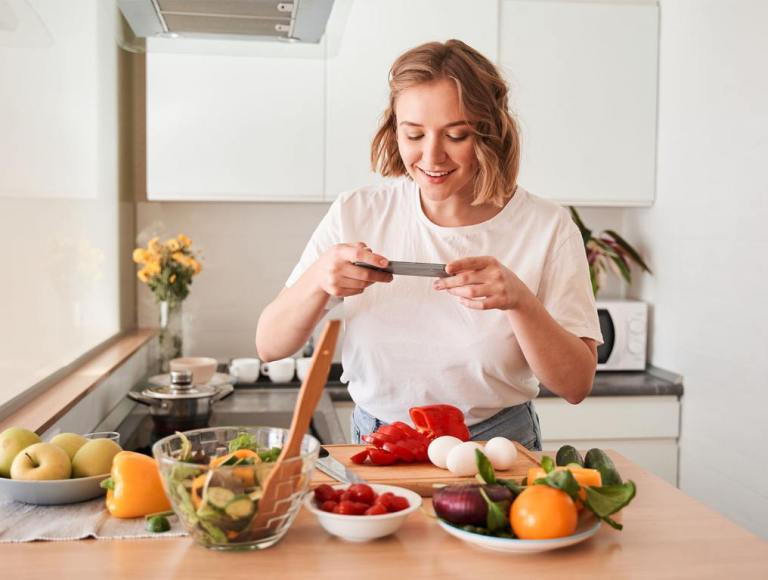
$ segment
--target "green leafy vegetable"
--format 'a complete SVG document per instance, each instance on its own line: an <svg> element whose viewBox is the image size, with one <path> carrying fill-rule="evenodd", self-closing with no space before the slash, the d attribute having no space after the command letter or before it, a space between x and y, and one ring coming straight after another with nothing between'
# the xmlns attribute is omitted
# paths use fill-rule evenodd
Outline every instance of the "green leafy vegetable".
<svg viewBox="0 0 768 580"><path fill-rule="evenodd" d="M230 454L238 450L247 449L254 451L258 451L258 445L255 437L246 432L240 432L238 436L228 442L228 450Z"/></svg>
<svg viewBox="0 0 768 580"><path fill-rule="evenodd" d="M485 454L479 449L475 450L478 472L483 481L488 484L493 484L497 482L494 469L491 463Z"/></svg>
<svg viewBox="0 0 768 580"><path fill-rule="evenodd" d="M487 522L487 528L490 533L494 534L499 531L509 528L509 521L507 515L509 508L509 501L493 502L482 487L478 490L488 505Z"/></svg>
<svg viewBox="0 0 768 580"><path fill-rule="evenodd" d="M264 451L256 451L263 462L275 462L281 453L282 449L278 447L274 447Z"/></svg>
<svg viewBox="0 0 768 580"><path fill-rule="evenodd" d="M527 486L519 484L513 480L509 479L497 479L495 483L502 485L507 488L511 491L513 495L513 499L519 495Z"/></svg>
<svg viewBox="0 0 768 580"><path fill-rule="evenodd" d="M586 500L583 504L598 517L616 529L622 530L623 526L610 518L609 516L619 511L629 504L636 494L636 485L631 480L621 484L598 487L586 487Z"/></svg>

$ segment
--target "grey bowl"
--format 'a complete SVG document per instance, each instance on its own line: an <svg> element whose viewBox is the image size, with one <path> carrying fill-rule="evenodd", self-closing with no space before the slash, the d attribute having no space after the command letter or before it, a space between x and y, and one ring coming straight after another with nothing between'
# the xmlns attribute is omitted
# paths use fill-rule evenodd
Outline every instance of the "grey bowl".
<svg viewBox="0 0 768 580"><path fill-rule="evenodd" d="M0 498L31 504L44 505L56 505L74 503L85 501L104 495L106 490L100 488L100 482L109 477L109 474L88 477L58 480L33 481L25 480L15 480L0 477Z"/></svg>

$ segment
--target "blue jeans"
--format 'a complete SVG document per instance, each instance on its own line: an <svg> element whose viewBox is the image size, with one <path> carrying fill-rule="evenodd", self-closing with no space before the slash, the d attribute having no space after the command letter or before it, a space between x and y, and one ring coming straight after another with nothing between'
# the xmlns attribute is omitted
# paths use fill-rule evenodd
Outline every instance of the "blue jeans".
<svg viewBox="0 0 768 580"><path fill-rule="evenodd" d="M485 441L497 436L501 436L518 442L529 450L541 451L541 434L538 418L532 400L522 404L506 408L487 419L470 427L471 439ZM352 415L351 424L352 443L361 443L361 436L375 431L385 423L369 414L359 406L356 405Z"/></svg>

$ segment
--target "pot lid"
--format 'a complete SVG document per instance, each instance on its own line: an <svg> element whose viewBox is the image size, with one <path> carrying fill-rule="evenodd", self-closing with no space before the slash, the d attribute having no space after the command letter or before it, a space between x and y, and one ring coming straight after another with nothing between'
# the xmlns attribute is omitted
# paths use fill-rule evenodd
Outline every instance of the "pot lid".
<svg viewBox="0 0 768 580"><path fill-rule="evenodd" d="M211 397L219 391L216 388L204 385L192 385L192 372L186 371L171 371L170 376L170 385L156 386L148 387L141 393L148 397L159 399L181 399L204 398Z"/></svg>

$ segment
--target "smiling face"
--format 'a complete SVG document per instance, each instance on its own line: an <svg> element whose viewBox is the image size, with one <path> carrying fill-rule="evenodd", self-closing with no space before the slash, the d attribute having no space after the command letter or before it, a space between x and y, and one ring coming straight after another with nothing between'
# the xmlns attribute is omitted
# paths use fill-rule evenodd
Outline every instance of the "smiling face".
<svg viewBox="0 0 768 580"><path fill-rule="evenodd" d="M473 183L478 164L474 149L474 133L461 111L457 87L452 79L441 79L433 82L419 84L405 90L398 95L395 104L395 113L397 121L397 139L399 152L408 174L419 185L424 203L443 202L450 200L471 202L473 195Z"/></svg>

